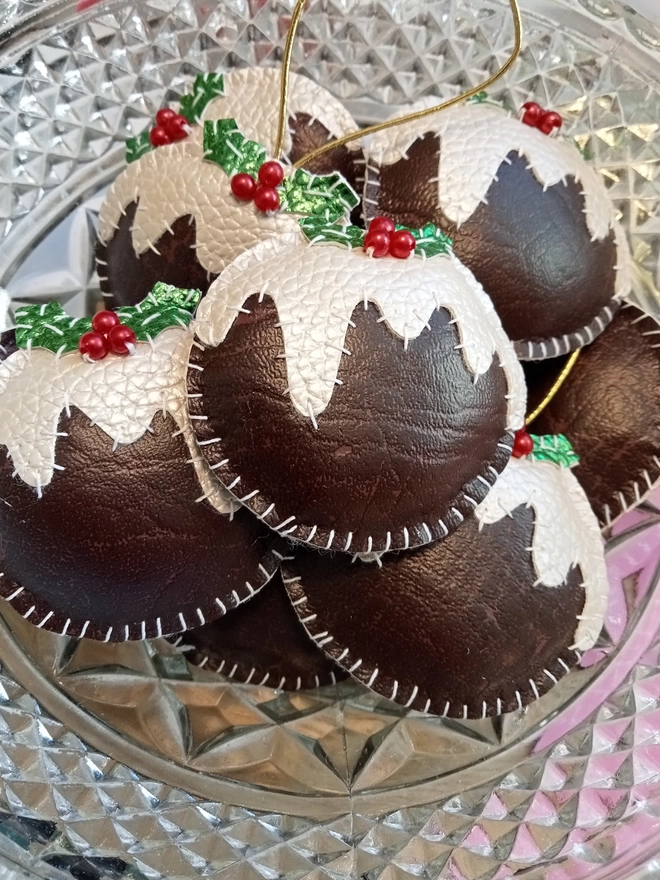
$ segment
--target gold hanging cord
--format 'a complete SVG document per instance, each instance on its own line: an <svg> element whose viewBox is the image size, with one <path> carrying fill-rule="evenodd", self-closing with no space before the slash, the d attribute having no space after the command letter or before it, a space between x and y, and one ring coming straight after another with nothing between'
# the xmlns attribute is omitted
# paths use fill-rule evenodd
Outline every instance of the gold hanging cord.
<svg viewBox="0 0 660 880"><path fill-rule="evenodd" d="M298 0L291 19L286 41L282 66L278 129L275 150L275 158L280 159L282 153L286 128L290 71L294 44L298 28L307 0Z"/></svg>
<svg viewBox="0 0 660 880"><path fill-rule="evenodd" d="M546 408L554 398L559 391L570 374L578 359L581 349L574 351L571 355L557 379L545 397L532 413L527 416L525 425L529 426Z"/></svg>
<svg viewBox="0 0 660 880"><path fill-rule="evenodd" d="M522 46L522 24L518 0L509 0L514 24L515 38L514 46L508 59L498 71L482 83L436 106L405 115L400 118L373 125L333 140L312 151L295 163L294 167L300 167L331 150L372 134L405 124L434 114L463 102L489 88L507 73L519 57ZM281 97L276 156L281 155L287 116L287 106L290 68L293 45L306 0L298 0L293 14L285 48L282 73Z"/></svg>

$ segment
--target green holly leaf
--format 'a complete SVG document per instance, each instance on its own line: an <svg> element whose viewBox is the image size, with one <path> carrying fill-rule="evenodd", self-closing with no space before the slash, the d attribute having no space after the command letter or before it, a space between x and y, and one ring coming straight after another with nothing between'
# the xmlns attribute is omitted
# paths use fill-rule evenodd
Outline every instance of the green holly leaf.
<svg viewBox="0 0 660 880"><path fill-rule="evenodd" d="M445 255L451 253L453 245L453 240L433 224L428 224L420 229L408 229L407 227L397 226L397 229L407 229L413 236L417 240L416 253L422 253L428 258L440 255Z"/></svg>
<svg viewBox="0 0 660 880"><path fill-rule="evenodd" d="M197 75L193 86L192 93L182 96L180 103L180 113L192 124L199 122L204 111L210 102L220 95L224 95L224 78L222 74L210 73Z"/></svg>
<svg viewBox="0 0 660 880"><path fill-rule="evenodd" d="M234 119L224 119L215 121L208 121L204 123L204 158L219 164L229 176L239 173L246 173L256 177L259 169L266 159L266 149L259 144L244 137L239 130Z"/></svg>
<svg viewBox="0 0 660 880"><path fill-rule="evenodd" d="M127 139L126 144L126 160L129 164L139 159L148 152L153 149L149 137L150 133L148 129L138 136L134 138Z"/></svg>
<svg viewBox="0 0 660 880"><path fill-rule="evenodd" d="M566 468L572 468L578 465L580 460L578 455L574 451L571 442L563 435L533 435L532 433L531 437L534 442L534 450L529 454L529 458L535 461L549 461Z"/></svg>
<svg viewBox="0 0 660 880"><path fill-rule="evenodd" d="M149 341L165 330L176 326L189 327L193 314L201 298L201 291L182 289L158 282L150 293L139 305L117 309L117 313L122 323L130 327L135 333L138 341Z"/></svg>
<svg viewBox="0 0 660 880"><path fill-rule="evenodd" d="M488 100L488 91L480 91L480 92L468 99L466 103L486 103Z"/></svg>
<svg viewBox="0 0 660 880"><path fill-rule="evenodd" d="M281 209L286 212L324 218L328 222L332 222L342 217L347 217L359 203L359 197L341 174L336 172L330 175L314 175L302 169L297 169L292 176L284 179L281 189Z"/></svg>
<svg viewBox="0 0 660 880"><path fill-rule="evenodd" d="M138 305L116 310L121 322L134 330L138 341L148 342L167 329L175 327L188 327L201 297L201 291L182 289L158 282L147 297ZM70 318L59 303L48 303L43 305L23 306L16 313L16 344L21 349L43 348L60 355L77 350L79 341L82 335L92 330L92 320L88 318Z"/></svg>
<svg viewBox="0 0 660 880"><path fill-rule="evenodd" d="M91 318L70 318L59 303L52 302L48 304L25 306L16 311L16 343L19 348L28 350L33 347L47 349L58 355L77 349L80 337L92 329Z"/></svg>
<svg viewBox="0 0 660 880"><path fill-rule="evenodd" d="M349 248L359 248L363 246L365 231L357 226L339 223L329 224L324 218L314 217L305 217L300 219L299 223L305 235L312 244L330 242L339 244Z"/></svg>

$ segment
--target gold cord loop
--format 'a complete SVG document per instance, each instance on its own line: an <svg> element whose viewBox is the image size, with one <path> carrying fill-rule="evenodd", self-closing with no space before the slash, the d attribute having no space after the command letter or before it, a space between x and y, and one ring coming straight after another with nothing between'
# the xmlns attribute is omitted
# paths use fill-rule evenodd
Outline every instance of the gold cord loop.
<svg viewBox="0 0 660 880"><path fill-rule="evenodd" d="M557 379L545 397L532 413L527 416L526 421L527 426L531 424L546 408L554 398L561 388L573 369L582 349L577 349L570 357Z"/></svg>
<svg viewBox="0 0 660 880"><path fill-rule="evenodd" d="M522 46L522 24L518 0L509 0L513 18L515 35L514 47L507 60L499 70L485 81L463 93L436 106L405 115L400 118L373 125L333 140L312 151L295 163L295 167L301 167L331 150L367 136L429 116L456 105L477 95L490 87L506 74L515 63L520 54ZM295 11L287 42L287 51L292 44L305 0L300 0ZM283 130L286 107L281 107L280 129ZM288 69L283 71L283 95L284 91L285 76L288 82ZM288 57L285 53L285 64L290 64L290 51Z"/></svg>
<svg viewBox="0 0 660 880"><path fill-rule="evenodd" d="M275 148L275 158L280 160L283 149L287 119L287 114L290 72L294 43L301 17L307 0L298 0L292 16L285 46L282 68L279 115L277 136Z"/></svg>

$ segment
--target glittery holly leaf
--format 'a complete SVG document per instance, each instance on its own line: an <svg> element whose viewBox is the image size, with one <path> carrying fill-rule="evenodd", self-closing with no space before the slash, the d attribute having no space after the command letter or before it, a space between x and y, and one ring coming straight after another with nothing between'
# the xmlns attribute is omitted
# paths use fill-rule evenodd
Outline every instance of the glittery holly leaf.
<svg viewBox="0 0 660 880"><path fill-rule="evenodd" d="M412 234L416 241L416 253L422 253L427 257L431 257L448 254L452 251L453 242L451 238L444 233L433 224L429 224L420 229L409 229L407 227L397 226L397 229L407 229Z"/></svg>
<svg viewBox="0 0 660 880"><path fill-rule="evenodd" d="M317 217L304 217L299 222L304 233L312 244L321 243L336 243L349 248L362 248L365 231L355 225L337 223L329 224L325 219Z"/></svg>
<svg viewBox="0 0 660 880"><path fill-rule="evenodd" d="M239 130L234 119L225 119L204 122L204 158L219 164L229 176L239 173L246 173L256 177L259 169L266 159L266 150L259 144L244 137Z"/></svg>
<svg viewBox="0 0 660 880"><path fill-rule="evenodd" d="M468 99L466 103L485 103L489 100L488 91L480 91L480 92Z"/></svg>
<svg viewBox="0 0 660 880"><path fill-rule="evenodd" d="M304 217L299 221L301 228L311 243L334 243L341 244L347 247L363 247L365 237L368 231L346 223L328 222L324 217ZM412 229L398 224L395 229L409 231L416 240L415 255L429 258L450 253L452 248L452 240L433 224L429 224L421 229Z"/></svg>
<svg viewBox="0 0 660 880"><path fill-rule="evenodd" d="M572 468L578 465L580 460L578 455L575 452L569 440L563 434L557 435L530 435L534 443L534 450L529 454L529 458L535 461L549 461L566 468Z"/></svg>
<svg viewBox="0 0 660 880"><path fill-rule="evenodd" d="M198 123L204 111L210 102L224 93L224 79L223 74L209 73L207 74L200 74L196 77L191 94L187 94L182 97L180 103L180 112L191 124Z"/></svg>
<svg viewBox="0 0 660 880"><path fill-rule="evenodd" d="M343 176L336 172L330 175L318 176L298 168L292 176L284 179L281 190L281 206L283 211L311 216L321 217L330 222L348 215L359 203L359 198Z"/></svg>
<svg viewBox="0 0 660 880"><path fill-rule="evenodd" d="M129 164L139 159L152 149L149 134L149 130L146 130L141 134L135 138L131 138L126 141L126 160Z"/></svg>
<svg viewBox="0 0 660 880"><path fill-rule="evenodd" d="M43 348L59 355L78 350L78 344L82 335L92 330L92 320L88 318L70 318L59 303L48 303L41 305L25 306L16 311L16 344L21 349ZM171 327L187 327L201 298L201 291L181 289L158 282L150 294L139 305L117 309L121 323L131 327L139 341L147 342Z"/></svg>

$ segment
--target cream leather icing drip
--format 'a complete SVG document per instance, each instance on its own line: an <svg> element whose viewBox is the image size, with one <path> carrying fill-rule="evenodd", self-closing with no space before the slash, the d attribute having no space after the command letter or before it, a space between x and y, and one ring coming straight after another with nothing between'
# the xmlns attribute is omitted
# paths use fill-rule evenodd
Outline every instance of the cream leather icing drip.
<svg viewBox="0 0 660 880"><path fill-rule="evenodd" d="M542 185L549 187L573 177L580 183L584 192L586 221L594 240L607 238L616 221L614 208L601 177L582 157L576 146L559 138L551 138L493 105L473 104L453 107L430 119L426 118L375 135L370 147L369 161L377 166L393 164L403 158L414 141L429 132L437 133L441 142L438 189L440 207L449 220L459 225L467 220L484 201L501 165L513 150L526 157L535 176ZM426 99L412 106L411 111L427 107L430 102Z"/></svg>
<svg viewBox="0 0 660 880"><path fill-rule="evenodd" d="M186 140L157 148L129 165L116 180L110 190L99 215L99 237L104 244L110 240L126 208L132 201L139 201L131 236L138 255L151 248L179 217L191 215L195 218L197 233L197 258L208 272L217 274L237 255L265 238L297 227L297 217L284 213L268 215L258 211L252 203L240 203L231 193L229 176L218 165L203 158L203 125L196 125ZM270 153L276 135L279 102L280 72L275 69L233 71L225 76L225 94L211 101L204 113L204 120L235 118L242 135L264 145ZM324 89L302 75L291 74L289 116L305 112L319 121L336 137L355 130L356 124L345 108ZM291 136L287 133L285 152L291 148Z"/></svg>
<svg viewBox="0 0 660 880"><path fill-rule="evenodd" d="M489 369L496 354L507 377L509 390L507 427L513 431L523 426L527 390L520 365L487 296L472 274L453 255L425 260L416 257L403 261L392 258L372 259L362 249L350 251L335 245L311 245L298 233L272 238L237 258L215 282L200 306L193 328L202 343L212 346L221 344L246 300L256 292L272 297L276 305L283 336L291 403L306 417L319 416L330 402L345 349L346 334L353 311L360 303L374 303L390 330L405 344L421 335L435 309L447 308L459 332L462 358L476 380Z"/></svg>
<svg viewBox="0 0 660 880"><path fill-rule="evenodd" d="M60 416L71 407L76 407L118 444L135 443L147 432L156 412L166 412L173 416L187 443L201 487L200 491L220 513L229 513L233 507L230 497L214 478L198 451L188 414L185 383L192 337L190 331L176 328L165 331L153 341L153 345L138 343L133 357L109 356L95 363L87 363L77 351L60 357L44 349L20 350L0 363L0 445L6 446L18 475L24 482L40 491L49 484L57 467L56 456Z"/></svg>
<svg viewBox="0 0 660 880"><path fill-rule="evenodd" d="M574 648L583 651L593 647L600 633L607 608L609 587L599 524L583 490L570 470L548 462L512 458L486 498L476 509L475 513L481 528L499 521L522 505L534 507L535 521L532 545L533 564L541 587L551 588L564 584L573 566L580 566L586 594L584 607L575 636Z"/></svg>

